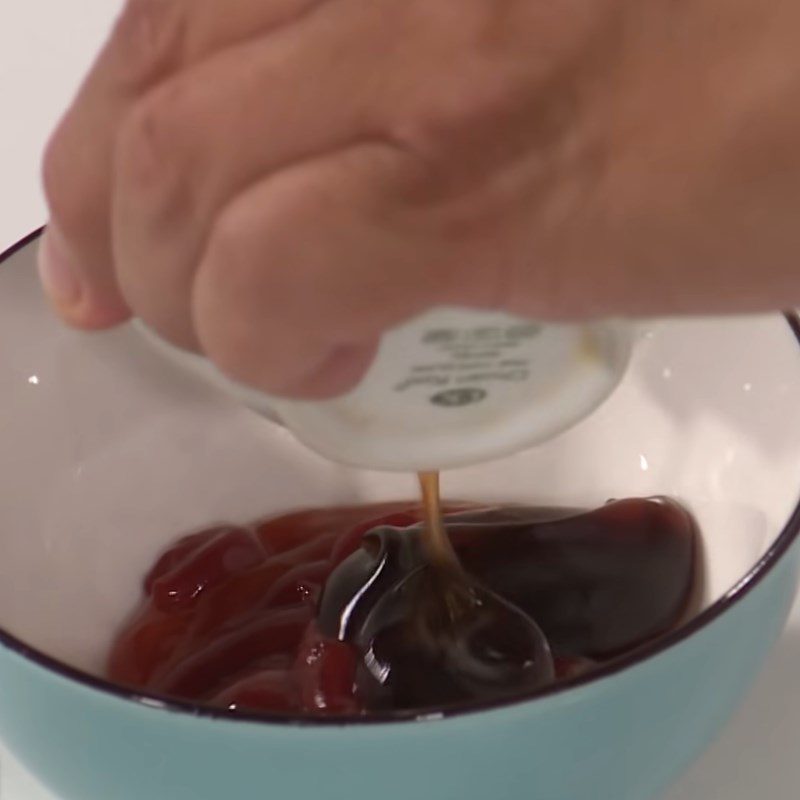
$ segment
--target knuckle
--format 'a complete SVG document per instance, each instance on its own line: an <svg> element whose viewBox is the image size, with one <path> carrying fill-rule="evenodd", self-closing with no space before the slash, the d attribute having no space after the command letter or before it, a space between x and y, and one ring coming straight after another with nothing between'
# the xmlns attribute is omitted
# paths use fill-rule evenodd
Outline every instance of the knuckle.
<svg viewBox="0 0 800 800"><path fill-rule="evenodd" d="M128 0L114 29L111 41L112 47L118 59L118 76L121 83L134 88L150 82L157 76L175 67L181 60L190 16L187 12L186 4L180 0Z"/></svg>
<svg viewBox="0 0 800 800"><path fill-rule="evenodd" d="M125 189L150 195L166 193L174 173L173 168L178 154L177 133L181 114L177 109L179 101L174 91L162 89L147 95L133 106L121 125L115 153L117 173L124 184Z"/></svg>
<svg viewBox="0 0 800 800"><path fill-rule="evenodd" d="M498 131L508 127L515 105L512 87L500 76L466 64L457 74L444 77L411 101L412 108L395 127L396 137L413 151L418 152L434 164L441 166L451 163L465 164L477 159L479 164L492 149L497 147Z"/></svg>
<svg viewBox="0 0 800 800"><path fill-rule="evenodd" d="M524 124L526 115L548 81L548 71L560 63L558 58L538 53L526 32L537 29L529 17L543 14L527 10L532 4L517 0L444 0L429 12L430 32L421 58L429 59L428 69L433 77L411 93L406 90L397 106L404 119L393 121L401 126L406 138L446 160L463 159L463 148L472 148L476 153L498 147L499 131L510 132Z"/></svg>
<svg viewBox="0 0 800 800"><path fill-rule="evenodd" d="M468 54L463 57L460 69L450 76L444 76L435 86L429 101L423 109L425 118L449 132L460 132L468 135L472 133L475 126L487 123L497 114L503 116L518 99L516 81L508 75L502 65L487 70L478 57Z"/></svg>

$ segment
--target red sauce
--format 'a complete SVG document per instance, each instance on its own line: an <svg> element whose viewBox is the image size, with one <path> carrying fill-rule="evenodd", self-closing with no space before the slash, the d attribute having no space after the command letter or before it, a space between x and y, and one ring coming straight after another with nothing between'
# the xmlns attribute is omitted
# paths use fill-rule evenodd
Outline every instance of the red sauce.
<svg viewBox="0 0 800 800"><path fill-rule="evenodd" d="M376 693L364 671L366 645L357 634L337 639L337 603L319 603L327 582L328 596L348 591L345 560L365 546L373 553L376 540L393 528L405 529L402 547L417 548L422 510L416 503L400 503L301 511L247 526L220 525L180 538L157 561L144 579L144 598L115 641L108 660L108 677L123 684L230 709L309 714L350 714L397 708L428 708L436 696L435 676L420 695L401 687ZM692 517L676 502L660 499L614 501L590 513L521 507L489 508L466 504L445 506L447 531L465 569L485 586L535 620L548 641L558 681L626 654L672 629L686 617L696 592L698 536ZM401 660L395 673L402 679Z"/></svg>

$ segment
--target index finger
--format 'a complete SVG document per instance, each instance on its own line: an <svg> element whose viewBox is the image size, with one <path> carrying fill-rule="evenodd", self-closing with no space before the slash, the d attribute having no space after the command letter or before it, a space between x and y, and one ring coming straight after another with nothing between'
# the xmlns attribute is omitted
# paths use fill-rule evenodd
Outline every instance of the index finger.
<svg viewBox="0 0 800 800"><path fill-rule="evenodd" d="M268 34L272 30L291 25L328 0L229 0L223 5L217 0L129 0L95 63L48 144L43 163L43 177L51 218L40 252L40 270L45 288L58 311L71 324L86 328L104 328L125 320L130 313L115 278L110 235L110 197L115 141L122 122L135 103L152 88L180 70L233 43Z"/></svg>

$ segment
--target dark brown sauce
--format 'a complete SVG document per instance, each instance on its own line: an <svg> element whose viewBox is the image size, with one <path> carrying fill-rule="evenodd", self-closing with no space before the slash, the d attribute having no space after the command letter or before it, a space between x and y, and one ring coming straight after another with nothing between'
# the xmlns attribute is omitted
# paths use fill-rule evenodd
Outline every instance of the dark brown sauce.
<svg viewBox="0 0 800 800"><path fill-rule="evenodd" d="M425 522L410 535L405 531L387 527L370 532L361 548L338 566L327 579L318 610L318 621L323 634L350 643L361 655L355 681L360 699L369 709L418 709L512 696L550 683L554 676L553 659L545 636L533 619L464 570L446 532L440 506L438 472L419 474Z"/></svg>
<svg viewBox="0 0 800 800"><path fill-rule="evenodd" d="M595 668L663 635L686 619L697 593L699 537L692 516L675 501L658 498L614 501L594 511L448 504L444 509L446 534L472 585L498 599L491 626L456 627L456 638L443 636L441 623L422 615L428 628L406 624L447 595L421 542L424 513L416 503L394 503L298 512L245 527L217 526L180 539L161 556L145 578L143 600L113 644L108 663L108 676L127 685L228 708L304 714L363 714L390 709L431 710L514 694ZM520 617L542 633L541 641L520 625Z"/></svg>

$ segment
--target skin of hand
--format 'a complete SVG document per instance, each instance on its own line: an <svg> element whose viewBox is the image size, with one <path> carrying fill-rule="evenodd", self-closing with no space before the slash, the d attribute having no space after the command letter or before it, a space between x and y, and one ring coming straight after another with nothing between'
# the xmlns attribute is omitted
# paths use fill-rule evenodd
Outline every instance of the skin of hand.
<svg viewBox="0 0 800 800"><path fill-rule="evenodd" d="M136 315L173 343L207 354L227 375L272 393L315 399L351 388L367 368L383 331L440 303L501 309L546 320L767 310L800 303L800 226L795 217L800 198L800 56L796 44L800 7L796 0L220 0L130 0L75 100L52 137L44 158L44 183L52 217L39 254L43 285L65 321L83 329L105 329Z"/></svg>

